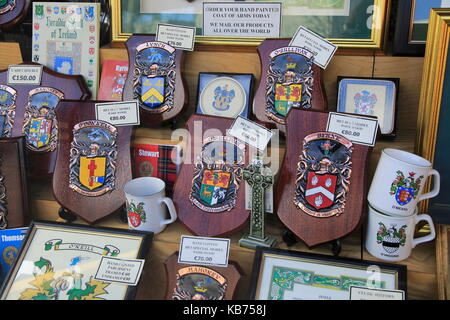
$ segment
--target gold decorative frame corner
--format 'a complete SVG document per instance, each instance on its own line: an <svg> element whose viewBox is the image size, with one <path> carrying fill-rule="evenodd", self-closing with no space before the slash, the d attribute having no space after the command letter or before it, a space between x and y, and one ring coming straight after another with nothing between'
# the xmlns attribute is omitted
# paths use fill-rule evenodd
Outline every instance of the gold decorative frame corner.
<svg viewBox="0 0 450 320"><path fill-rule="evenodd" d="M428 35L425 56L417 124L417 132L415 148L415 153L433 162L436 150L436 142L438 131L438 127L447 62L448 53L450 44L450 8L431 9L428 31ZM449 289L448 268L449 263L448 238L449 226L437 225L436 252L436 258L438 294L439 299L449 299L448 293ZM428 200L425 200L420 203L420 212L426 212L429 204ZM430 187L429 181L425 186L425 193Z"/></svg>
<svg viewBox="0 0 450 320"><path fill-rule="evenodd" d="M383 49L383 42L388 30L388 17L390 12L391 0L374 0L374 11L372 23L372 33L370 39L353 39L329 38L328 40L332 42L341 48L368 49ZM196 44L201 45L217 45L251 47L256 47L266 38L225 37L196 36ZM128 33L122 32L121 28L122 24L121 13L121 0L110 0L111 16L112 43L123 43L132 35Z"/></svg>

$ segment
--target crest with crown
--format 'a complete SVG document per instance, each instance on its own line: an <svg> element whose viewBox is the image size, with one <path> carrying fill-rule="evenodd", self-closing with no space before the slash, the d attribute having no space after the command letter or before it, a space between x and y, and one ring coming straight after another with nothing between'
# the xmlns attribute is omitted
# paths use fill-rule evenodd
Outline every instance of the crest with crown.
<svg viewBox="0 0 450 320"><path fill-rule="evenodd" d="M234 98L235 96L235 91L234 89L228 90L228 85L224 85L223 87L219 86L214 90L214 98L213 107L218 110L223 111L227 110L231 107L229 105Z"/></svg>

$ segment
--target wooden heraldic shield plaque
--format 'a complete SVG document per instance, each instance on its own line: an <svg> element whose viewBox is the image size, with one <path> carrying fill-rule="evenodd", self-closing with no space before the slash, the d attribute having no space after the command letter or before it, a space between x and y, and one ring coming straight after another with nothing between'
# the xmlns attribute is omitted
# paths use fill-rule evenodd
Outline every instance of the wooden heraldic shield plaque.
<svg viewBox="0 0 450 320"><path fill-rule="evenodd" d="M185 153L185 159L174 187L173 200L177 210L179 220L193 234L203 236L217 236L228 235L245 226L249 216L249 211L245 210L245 187L241 171L248 165L248 148L245 144L230 136L226 136L227 129L231 127L233 119L220 117L194 114L188 119L187 126L190 135L189 146Z"/></svg>
<svg viewBox="0 0 450 320"><path fill-rule="evenodd" d="M125 196L122 188L126 182L132 179L130 160L130 143L132 127L128 126L114 126L105 121L96 120L95 107L95 101L82 102L71 100L64 100L58 106L56 111L58 120L60 124L59 131L60 140L58 146L58 155L53 180L53 191L55 198L62 207L90 223L94 222L115 212L125 204Z"/></svg>
<svg viewBox="0 0 450 320"><path fill-rule="evenodd" d="M326 107L326 96L322 81L322 69L313 63L314 54L306 49L294 46L289 46L290 39L267 39L257 48L260 59L261 67L261 78L254 98L253 111L258 120L262 122L269 123L274 127L277 127L281 132L285 132L285 126L287 113L292 108L298 108L319 110L324 111Z"/></svg>
<svg viewBox="0 0 450 320"><path fill-rule="evenodd" d="M70 99L83 100L90 97L90 92L82 76L78 75L67 75L55 72L43 66L41 85L8 85L8 70L0 71L0 137L25 136L26 155L28 162L28 172L31 177L48 177L53 172L56 159L56 150L58 143L58 122L56 118L55 109L61 99ZM28 65L39 66L39 64L31 63L24 63L20 65Z"/></svg>
<svg viewBox="0 0 450 320"><path fill-rule="evenodd" d="M25 142L23 137L0 138L0 229L27 227L31 219L29 212L28 191L26 181L26 171L24 153Z"/></svg>
<svg viewBox="0 0 450 320"><path fill-rule="evenodd" d="M29 0L0 0L0 28L4 29L8 29L13 27L24 19L28 13L31 1Z"/></svg>
<svg viewBox="0 0 450 320"><path fill-rule="evenodd" d="M129 70L123 93L123 101L137 100L140 107L140 115L141 123L148 125L160 124L160 123L171 119L178 115L187 104L188 98L186 86L181 74L184 51L175 49L166 43L155 41L155 36L145 35L133 35L127 40L126 45L128 51L129 63Z"/></svg>
<svg viewBox="0 0 450 320"><path fill-rule="evenodd" d="M235 297L237 285L243 274L240 267L237 262L229 261L228 267L220 267L182 264L178 263L178 252L174 252L164 263L166 274L166 280L167 286L165 300L231 300Z"/></svg>
<svg viewBox="0 0 450 320"><path fill-rule="evenodd" d="M308 245L312 246L340 238L350 233L358 226L365 211L367 191L367 174L368 160L372 147L354 143L340 135L326 131L328 113L324 112L291 109L286 121L287 135L286 155L282 164L275 195L275 202L279 218L291 231Z"/></svg>

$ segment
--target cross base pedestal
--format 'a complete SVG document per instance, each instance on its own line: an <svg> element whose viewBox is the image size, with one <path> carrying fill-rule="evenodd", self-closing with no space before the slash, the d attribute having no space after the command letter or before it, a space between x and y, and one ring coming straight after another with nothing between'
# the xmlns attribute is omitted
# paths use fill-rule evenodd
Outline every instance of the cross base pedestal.
<svg viewBox="0 0 450 320"><path fill-rule="evenodd" d="M241 247L249 248L250 249L254 249L258 246L267 247L274 247L277 242L277 240L275 237L267 236L264 238L259 238L250 236L247 232L247 234L244 234L244 236L238 242Z"/></svg>

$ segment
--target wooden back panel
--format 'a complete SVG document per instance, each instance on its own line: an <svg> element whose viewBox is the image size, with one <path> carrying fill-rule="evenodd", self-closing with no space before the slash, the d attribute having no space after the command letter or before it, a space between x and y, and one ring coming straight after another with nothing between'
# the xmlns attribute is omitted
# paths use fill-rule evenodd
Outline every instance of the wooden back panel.
<svg viewBox="0 0 450 320"><path fill-rule="evenodd" d="M99 196L85 196L69 188L69 165L71 144L73 140L73 129L75 125L83 121L96 119L95 110L95 105L96 101L88 101L62 100L56 109L59 125L59 137L57 158L53 180L53 193L55 198L61 206L90 223L94 222L113 213L122 207L125 203L125 195L123 191L124 184L132 179L131 168L130 147L130 143L132 128L129 126L121 126L117 127L118 133L116 142L117 148L115 188L111 191Z"/></svg>
<svg viewBox="0 0 450 320"><path fill-rule="evenodd" d="M5 138L0 138L0 174L3 178L2 182L5 189L7 214L6 216L7 228L12 228L25 227L29 225L31 218L29 211L29 202L26 175L25 153L24 151L25 145L24 136L19 137Z"/></svg>
<svg viewBox="0 0 450 320"><path fill-rule="evenodd" d="M229 211L215 212L205 212L193 204L189 199L193 185L195 161L203 143L205 132L209 130L209 135L226 135L226 130L230 128L234 120L232 119L214 116L193 114L188 120L187 125L191 138L187 152L190 152L190 161L183 163L174 186L173 200L177 210L178 218L183 225L191 232L196 235L203 236L222 236L231 234L245 226L249 217L249 211L245 209L245 185L242 178L237 193L235 206ZM244 166L248 166L249 150L248 145L245 149ZM194 130L194 123L201 124L201 130L198 129ZM218 129L220 132L213 133L210 129Z"/></svg>
<svg viewBox="0 0 450 320"><path fill-rule="evenodd" d="M340 238L352 232L360 223L363 215L366 211L367 200L367 188L368 162L372 147L357 144L353 144L352 163L349 191L346 198L344 212L338 216L324 217L315 217L307 214L295 206L294 201L296 186L297 165L299 161L299 157L303 150L303 139L308 135L316 132L325 131L329 113L323 112L291 109L287 118L287 136L286 155L283 162L275 194L275 202L277 213L280 219L289 229L309 246L312 246Z"/></svg>

